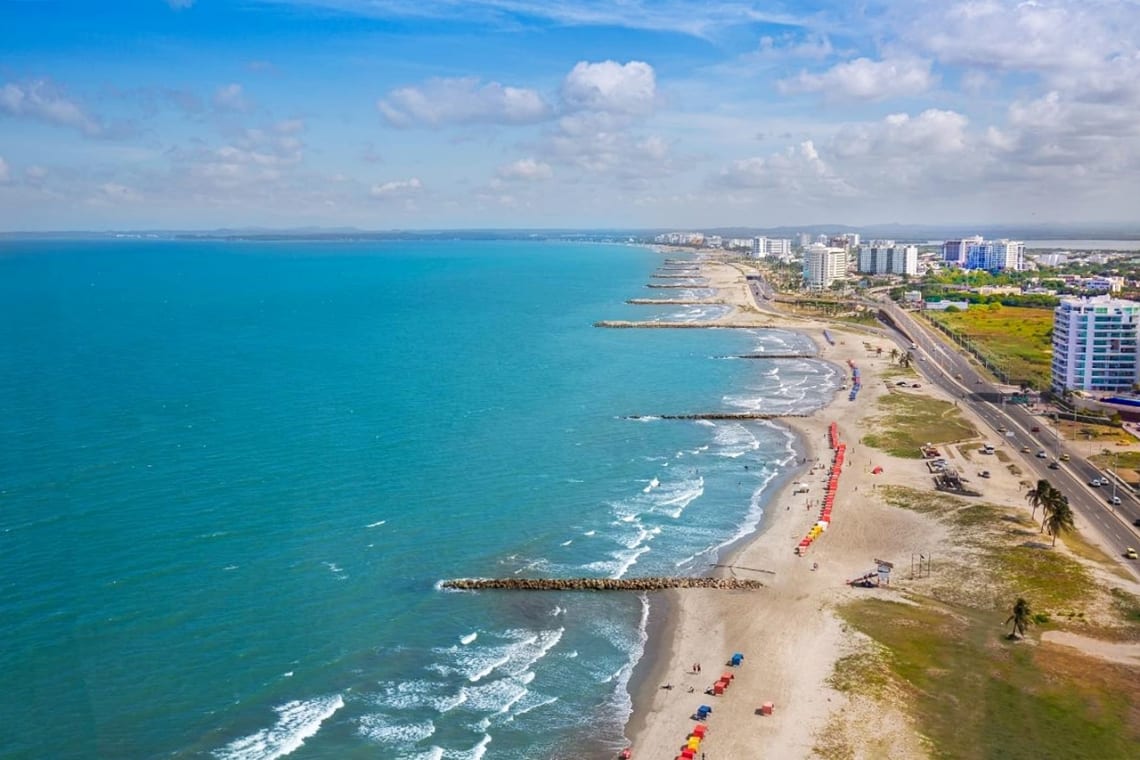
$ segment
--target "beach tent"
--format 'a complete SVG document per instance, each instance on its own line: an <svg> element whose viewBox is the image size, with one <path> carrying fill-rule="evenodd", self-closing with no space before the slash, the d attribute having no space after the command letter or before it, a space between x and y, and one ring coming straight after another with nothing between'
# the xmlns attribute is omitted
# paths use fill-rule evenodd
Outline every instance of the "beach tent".
<svg viewBox="0 0 1140 760"><path fill-rule="evenodd" d="M733 666L740 666L744 657L743 653L734 653L731 658L731 662Z"/></svg>
<svg viewBox="0 0 1140 760"><path fill-rule="evenodd" d="M691 735L703 738L708 730L707 726L703 724L698 724L694 727Z"/></svg>
<svg viewBox="0 0 1140 760"><path fill-rule="evenodd" d="M774 708L774 704L771 702L764 702L761 707L761 715L772 715Z"/></svg>
<svg viewBox="0 0 1140 760"><path fill-rule="evenodd" d="M880 474L883 472L883 468L881 466L877 466L872 470L872 474Z"/></svg>
<svg viewBox="0 0 1140 760"><path fill-rule="evenodd" d="M733 680L734 674L727 671L722 674L721 680L727 683Z"/></svg>
<svg viewBox="0 0 1140 760"><path fill-rule="evenodd" d="M699 705L697 712L698 719L703 720L707 718L712 711L712 707L708 705Z"/></svg>
<svg viewBox="0 0 1140 760"><path fill-rule="evenodd" d="M721 695L724 693L726 686L725 682L721 681L717 681L713 687L713 691L715 695Z"/></svg>

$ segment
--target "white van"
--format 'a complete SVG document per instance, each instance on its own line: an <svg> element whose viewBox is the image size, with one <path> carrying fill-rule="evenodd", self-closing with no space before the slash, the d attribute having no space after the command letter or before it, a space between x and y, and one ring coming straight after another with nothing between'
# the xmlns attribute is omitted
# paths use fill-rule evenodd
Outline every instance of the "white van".
<svg viewBox="0 0 1140 760"><path fill-rule="evenodd" d="M995 448L992 444L984 444L981 450L984 454L995 454Z"/></svg>

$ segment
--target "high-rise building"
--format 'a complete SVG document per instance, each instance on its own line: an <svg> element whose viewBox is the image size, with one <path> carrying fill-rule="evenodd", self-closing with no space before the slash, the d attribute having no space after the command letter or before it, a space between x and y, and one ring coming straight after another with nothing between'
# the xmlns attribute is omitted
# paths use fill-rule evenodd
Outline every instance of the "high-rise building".
<svg viewBox="0 0 1140 760"><path fill-rule="evenodd" d="M763 258L769 256L786 256L791 254L791 240L784 239L761 237L752 238L752 244L751 248L753 257L758 258Z"/></svg>
<svg viewBox="0 0 1140 760"><path fill-rule="evenodd" d="M845 249L832 247L816 243L809 246L804 250L803 275L806 286L812 289L825 289L829 287L836 281L846 279L847 253Z"/></svg>
<svg viewBox="0 0 1140 760"><path fill-rule="evenodd" d="M964 267L971 269L983 269L991 271L1010 270L1018 271L1024 268L1024 243L1020 241L1013 241L1006 239L991 241L976 238L971 240L960 241L966 248Z"/></svg>
<svg viewBox="0 0 1140 760"><path fill-rule="evenodd" d="M944 261L959 266L966 266L968 250L971 244L981 244L984 239L980 236L973 236L975 237L944 241L942 248Z"/></svg>
<svg viewBox="0 0 1140 760"><path fill-rule="evenodd" d="M1140 303L1103 296L1087 298L1064 298L1054 310L1052 374L1052 389L1059 393L1069 390L1112 391L1131 390L1138 380L1137 342L1140 319Z"/></svg>
<svg viewBox="0 0 1140 760"><path fill-rule="evenodd" d="M899 245L890 240L875 240L870 243L860 247L858 258L858 272L874 274L883 274L888 273L895 274L918 275L918 258L917 247L913 245Z"/></svg>
<svg viewBox="0 0 1140 760"><path fill-rule="evenodd" d="M789 256L791 253L791 240L784 238L767 238L767 254L770 256Z"/></svg>

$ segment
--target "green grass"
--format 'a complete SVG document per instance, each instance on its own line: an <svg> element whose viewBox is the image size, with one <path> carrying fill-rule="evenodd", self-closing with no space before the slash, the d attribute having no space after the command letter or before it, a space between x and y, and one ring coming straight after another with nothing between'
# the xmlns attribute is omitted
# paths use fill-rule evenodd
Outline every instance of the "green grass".
<svg viewBox="0 0 1140 760"><path fill-rule="evenodd" d="M906 706L917 723L917 729L933 743L933 757L978 760L993 758L1099 758L1132 756L1140 739L1140 713L1132 695L1134 675L1129 670L1070 655L1058 656L1053 649L1003 640L1005 613L952 609L932 604L916 606L864 599L844 606L839 613L848 623L887 648L890 673L906 697Z"/></svg>
<svg viewBox="0 0 1140 760"><path fill-rule="evenodd" d="M1051 333L1053 322L1052 310L1015 307L1003 307L994 311L985 306L973 306L965 311L956 313L940 313L930 317L972 342L994 364L1003 369L1010 378L1030 381L1038 388L1048 388L1051 381Z"/></svg>
<svg viewBox="0 0 1140 760"><path fill-rule="evenodd" d="M1089 458L1089 461L1101 468L1106 469L1111 469L1115 461L1115 466L1121 469L1128 469L1135 470L1140 469L1140 451L1121 451L1114 456L1111 454L1097 454Z"/></svg>
<svg viewBox="0 0 1140 760"><path fill-rule="evenodd" d="M864 435L862 443L901 458L921 459L920 447L926 443L941 444L971 438L978 435L976 429L962 417L952 403L926 397L892 392L879 399L878 406L882 414L872 427L881 432Z"/></svg>
<svg viewBox="0 0 1140 760"><path fill-rule="evenodd" d="M987 609L1001 608L1009 597L1023 596L1034 599L1038 611L1053 613L1073 622L1083 622L1083 609L1098 592L1093 577L1082 563L1050 546L1052 538L1039 532L1039 523L1024 512L990 504L977 504L935 492L926 492L899 486L883 486L878 490L887 504L936 517L951 528L955 542L969 552L968 563L960 557L943 560L944 566L931 593L937 598ZM1092 549L1075 534L1063 534L1060 542L1071 536L1074 543L1081 543L1091 553ZM963 595L958 587L968 585L974 586Z"/></svg>

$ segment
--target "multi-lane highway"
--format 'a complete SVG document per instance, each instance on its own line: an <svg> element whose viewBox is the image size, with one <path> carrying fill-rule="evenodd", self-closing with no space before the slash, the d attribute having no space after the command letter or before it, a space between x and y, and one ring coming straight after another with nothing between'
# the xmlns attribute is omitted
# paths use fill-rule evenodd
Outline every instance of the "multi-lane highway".
<svg viewBox="0 0 1140 760"><path fill-rule="evenodd" d="M966 357L947 345L922 323L891 302L876 303L886 313L902 335L896 338L905 351L914 343L915 366L927 379L966 402L991 429L996 437L1007 444L1011 457L1021 456L1025 470L1033 480L1045 478L1067 495L1077 517L1093 524L1111 544L1115 554L1120 557L1127 546L1140 548L1140 529L1132 524L1140 516L1140 504L1127 488L1117 487L1114 492L1122 502L1117 507L1109 503L1114 490L1112 485L1095 488L1088 485L1094 478L1103 479L1106 474L1070 450L1066 443L1050 428L1020 405L1003 403L1003 393L978 372ZM1049 469L1048 464L1065 452L1071 456L1070 461L1060 463L1059 469ZM1042 449L1049 453L1047 459L1036 458L1036 452ZM1022 445L1032 449L1027 455L1020 452Z"/></svg>

